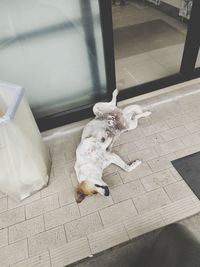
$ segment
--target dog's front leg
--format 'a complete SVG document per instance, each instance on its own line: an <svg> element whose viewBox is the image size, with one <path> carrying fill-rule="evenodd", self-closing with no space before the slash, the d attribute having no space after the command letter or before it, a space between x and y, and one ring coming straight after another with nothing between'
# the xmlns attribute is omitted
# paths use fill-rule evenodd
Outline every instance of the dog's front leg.
<svg viewBox="0 0 200 267"><path fill-rule="evenodd" d="M118 166L122 169L126 171L126 172L130 172L131 171L141 164L142 162L140 160L136 160L130 164L130 165L125 162L117 155L113 153L110 153L109 155L109 159L110 163L112 163Z"/></svg>

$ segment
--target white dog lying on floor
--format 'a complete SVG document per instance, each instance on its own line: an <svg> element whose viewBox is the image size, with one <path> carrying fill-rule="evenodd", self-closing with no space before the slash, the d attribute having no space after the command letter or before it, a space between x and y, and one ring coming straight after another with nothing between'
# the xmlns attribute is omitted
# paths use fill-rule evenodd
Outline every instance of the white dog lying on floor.
<svg viewBox="0 0 200 267"><path fill-rule="evenodd" d="M76 193L76 200L79 204L86 196L98 193L109 197L109 192L108 185L102 180L103 170L111 164L115 164L127 172L131 171L141 164L141 160L136 160L130 165L126 164L119 156L114 153L110 152L110 150L115 139L122 133L136 128L138 124L138 119L149 116L152 113L148 111L144 112L140 106L136 105L132 105L127 107L122 110L116 107L116 99L118 92L116 89L113 93L113 98L111 102L107 103L98 103L93 106L93 111L96 116L97 117L87 124L83 131L81 141L76 151L76 158L75 169L79 184Z"/></svg>

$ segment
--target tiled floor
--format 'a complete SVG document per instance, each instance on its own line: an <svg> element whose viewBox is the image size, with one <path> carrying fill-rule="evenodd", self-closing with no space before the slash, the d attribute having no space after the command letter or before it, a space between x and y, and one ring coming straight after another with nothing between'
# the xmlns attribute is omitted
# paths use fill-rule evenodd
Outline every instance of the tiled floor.
<svg viewBox="0 0 200 267"><path fill-rule="evenodd" d="M116 66L117 88L122 89L127 88L135 85L140 84L171 75L179 72L183 51L187 28L186 24L182 22L177 11L177 18L174 18L156 9L155 6L147 2L136 0L129 0L125 6L121 6L117 5L112 7L113 15L113 23L114 33ZM200 56L197 62L198 67L200 63Z"/></svg>
<svg viewBox="0 0 200 267"><path fill-rule="evenodd" d="M19 267L48 266L61 267L89 256L126 241L144 233L195 214L200 212L200 202L172 166L170 161L180 157L200 150L200 80L198 83L163 94L158 95L138 102L152 111L151 117L141 120L137 129L122 135L114 150L128 162L138 158L142 159L143 164L131 173L126 173L114 165L105 170L104 179L110 186L111 195L107 198L100 195L88 197L80 204L75 203L74 190L77 182L73 167L75 158L75 150L80 138L81 131L79 130L67 135L48 142L51 152L53 163L49 186L21 203L17 203L1 193L0 198L0 267ZM61 128L54 132L61 133Z"/></svg>

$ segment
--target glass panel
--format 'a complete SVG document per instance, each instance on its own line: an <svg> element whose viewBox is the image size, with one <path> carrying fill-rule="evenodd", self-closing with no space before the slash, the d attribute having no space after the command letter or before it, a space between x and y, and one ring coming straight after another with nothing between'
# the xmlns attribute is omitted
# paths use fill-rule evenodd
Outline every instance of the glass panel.
<svg viewBox="0 0 200 267"><path fill-rule="evenodd" d="M187 21L188 21L191 8L191 1L185 0L135 0L123 1L117 0L113 2L113 16L115 51L116 69L117 85L119 89L123 89L154 80L172 75L179 72L187 29Z"/></svg>
<svg viewBox="0 0 200 267"><path fill-rule="evenodd" d="M37 117L51 114L94 102L97 98L104 97L106 93L106 82L104 60L102 37L100 21L98 0L88 0L84 1L80 0L36 0L32 1L22 0L0 0L0 80L22 85L26 90L27 95L32 108Z"/></svg>

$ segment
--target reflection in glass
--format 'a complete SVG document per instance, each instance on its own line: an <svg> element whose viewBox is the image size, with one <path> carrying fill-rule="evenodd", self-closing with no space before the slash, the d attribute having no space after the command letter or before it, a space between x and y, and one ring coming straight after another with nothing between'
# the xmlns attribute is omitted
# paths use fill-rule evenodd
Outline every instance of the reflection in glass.
<svg viewBox="0 0 200 267"><path fill-rule="evenodd" d="M51 114L94 102L96 98L105 96L106 90L106 83L103 51L102 36L100 22L98 1L67 0L36 0L32 1L22 0L4 0L0 2L0 80L22 85L26 90L29 101L34 112L37 117Z"/></svg>

